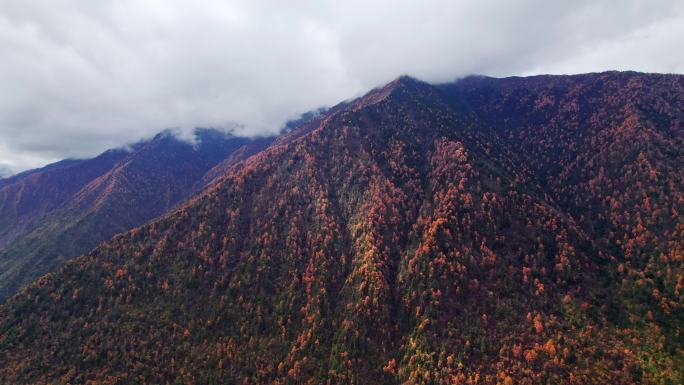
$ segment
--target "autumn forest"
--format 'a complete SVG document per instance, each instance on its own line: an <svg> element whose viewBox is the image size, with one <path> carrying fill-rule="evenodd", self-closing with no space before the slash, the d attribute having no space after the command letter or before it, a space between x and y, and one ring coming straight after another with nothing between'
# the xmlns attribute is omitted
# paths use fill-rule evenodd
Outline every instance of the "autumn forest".
<svg viewBox="0 0 684 385"><path fill-rule="evenodd" d="M607 71L583 75L494 78L474 76L443 84L429 84L406 75L361 97L304 117L275 137L256 140L211 136L204 143L214 143L201 157L177 142L159 152L110 153L101 171L68 172L70 178L83 177L76 191L92 183L69 209L56 210L11 254L0 249L0 262L16 267L0 285L7 298L0 306L0 383L87 384L684 384L684 76ZM0 180L0 213L21 214L12 203L14 181ZM63 231L64 222L83 226ZM25 271L39 260L41 269Z"/></svg>

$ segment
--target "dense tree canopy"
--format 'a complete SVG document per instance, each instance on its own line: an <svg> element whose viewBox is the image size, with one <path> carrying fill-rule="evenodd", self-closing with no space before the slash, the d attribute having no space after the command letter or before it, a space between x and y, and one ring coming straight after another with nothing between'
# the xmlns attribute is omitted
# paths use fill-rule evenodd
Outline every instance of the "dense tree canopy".
<svg viewBox="0 0 684 385"><path fill-rule="evenodd" d="M162 219L119 236L38 281L0 307L0 378L16 383L335 384L442 384L633 383L678 384L684 379L683 325L684 185L683 77L677 76L609 73L576 76L499 79L471 78L437 87L404 77L336 109L237 166L200 195Z"/></svg>

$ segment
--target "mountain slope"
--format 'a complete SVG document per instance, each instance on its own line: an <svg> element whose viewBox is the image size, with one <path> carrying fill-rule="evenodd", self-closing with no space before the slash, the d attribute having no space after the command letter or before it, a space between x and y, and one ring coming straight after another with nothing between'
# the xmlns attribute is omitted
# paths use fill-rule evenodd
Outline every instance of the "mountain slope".
<svg viewBox="0 0 684 385"><path fill-rule="evenodd" d="M84 160L74 159L67 159L53 163L41 168L25 171L14 175L10 175L4 178L0 178L0 187L15 183L29 176L36 174L45 172L51 170L73 166L79 164Z"/></svg>
<svg viewBox="0 0 684 385"><path fill-rule="evenodd" d="M544 186L546 192L594 241L603 255L611 258L612 274L625 305L631 307L635 315L660 321L659 326L669 329L668 338L680 346L684 344L684 296L682 282L684 271L684 187L684 77L676 75L655 75L614 72L567 77L543 77L502 79L472 78L443 87L453 100L466 101L479 117L491 126L514 147L519 148L523 159L510 168L525 170Z"/></svg>
<svg viewBox="0 0 684 385"><path fill-rule="evenodd" d="M117 162L125 157L125 151L109 151L87 162L73 161L61 162L55 166L49 166L45 168L20 174L6 180L8 184L0 189L0 247L4 246L33 226L48 212L58 207L87 184L91 180L101 175L113 166Z"/></svg>
<svg viewBox="0 0 684 385"><path fill-rule="evenodd" d="M657 306L637 298L629 303L619 291L619 262L569 205L573 200L555 192L549 175L532 167L534 154L524 153L500 123L474 103L476 96L404 77L320 117L314 125L250 158L183 206L159 220L125 233L44 277L0 307L0 376L11 382L50 383L379 383L435 384L468 383L678 383L682 377L682 347L662 345L665 337L678 337L678 317L669 314L652 320L626 305L638 303L655 312ZM672 178L670 166L679 158L662 160L661 177ZM583 194L579 187L568 194Z"/></svg>
<svg viewBox="0 0 684 385"><path fill-rule="evenodd" d="M167 133L159 134L152 140L135 145L130 152L123 150L109 151L91 160L67 161L33 172L27 173L16 182L0 189L0 216L4 225L4 243L0 249L0 300L12 294L21 286L54 269L66 260L83 253L116 233L130 229L160 215L190 195L208 171L229 156L234 163L249 154L237 153L240 149L253 143L251 139L235 137L211 130L197 130L197 145L184 142Z"/></svg>

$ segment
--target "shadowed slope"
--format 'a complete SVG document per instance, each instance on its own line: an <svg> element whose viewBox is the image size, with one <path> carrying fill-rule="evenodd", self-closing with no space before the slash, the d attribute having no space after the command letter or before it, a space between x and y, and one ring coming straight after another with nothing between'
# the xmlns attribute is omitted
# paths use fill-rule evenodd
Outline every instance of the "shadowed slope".
<svg viewBox="0 0 684 385"><path fill-rule="evenodd" d="M0 206L2 222L6 224L4 247L0 247L0 299L12 294L21 286L56 268L66 260L86 251L117 233L142 224L162 214L194 192L194 187L211 168L229 155L234 163L251 154L233 154L238 150L253 143L251 139L235 137L213 130L197 130L197 144L181 141L169 133L158 134L153 140L137 144L129 151L120 150L109 151L91 160L73 161L74 165L58 165L28 173L15 183L0 189L0 196L6 197Z"/></svg>

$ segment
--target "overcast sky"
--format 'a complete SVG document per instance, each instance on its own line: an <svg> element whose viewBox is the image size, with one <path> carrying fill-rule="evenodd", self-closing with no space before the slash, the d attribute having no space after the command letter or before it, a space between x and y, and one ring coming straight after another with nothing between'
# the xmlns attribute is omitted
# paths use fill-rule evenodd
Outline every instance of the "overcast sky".
<svg viewBox="0 0 684 385"><path fill-rule="evenodd" d="M684 0L573 1L525 0L478 1L337 0L333 1L73 0L0 0L0 174L16 172L67 157L86 157L151 135L165 128L226 127L239 123L241 134L275 133L285 120L306 111L352 97L405 73L434 83L472 74L502 76L547 73L578 73L613 69L684 73Z"/></svg>

